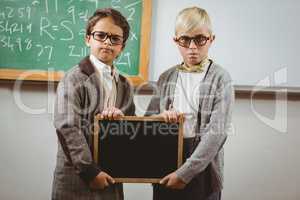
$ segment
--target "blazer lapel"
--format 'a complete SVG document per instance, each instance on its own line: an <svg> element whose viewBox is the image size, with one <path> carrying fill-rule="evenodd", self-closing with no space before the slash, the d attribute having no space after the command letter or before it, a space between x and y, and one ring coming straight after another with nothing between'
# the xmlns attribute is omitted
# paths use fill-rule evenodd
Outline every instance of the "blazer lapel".
<svg viewBox="0 0 300 200"><path fill-rule="evenodd" d="M120 79L119 77L121 76L117 76L115 80L116 80L117 96L115 104L116 109L117 108L122 108L123 105L121 104L125 103L123 101L124 96L125 98L125 93L128 92L132 92L130 91L124 91L124 84Z"/></svg>
<svg viewBox="0 0 300 200"><path fill-rule="evenodd" d="M88 76L88 78L85 83L86 89L88 90L88 94L90 94L90 101L94 103L96 103L96 105L90 105L94 108L96 108L96 113L101 113L104 108L104 100L105 94L104 96L105 91L104 88L101 84L99 75L95 69L88 56L87 56L79 63L79 67L82 72Z"/></svg>

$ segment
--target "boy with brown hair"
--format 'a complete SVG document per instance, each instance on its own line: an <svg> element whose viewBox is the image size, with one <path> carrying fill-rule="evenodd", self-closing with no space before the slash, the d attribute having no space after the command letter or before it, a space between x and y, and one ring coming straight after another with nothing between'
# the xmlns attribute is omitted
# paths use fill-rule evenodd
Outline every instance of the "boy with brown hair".
<svg viewBox="0 0 300 200"><path fill-rule="evenodd" d="M131 86L125 77L118 73L113 64L114 61L124 48L129 35L130 27L125 17L118 11L110 8L105 9L98 9L87 22L85 44L90 47L90 55L81 60L80 63L68 71L60 82L57 88L57 94L54 117L54 124L59 141L56 166L54 174L52 193L52 200L66 200L70 199L75 200L87 199L92 200L119 200L124 198L122 184L115 184L114 179L95 164L92 157L92 137L94 120L94 116L99 113L105 118L110 119L125 115L135 115L135 107L133 101L133 91Z"/></svg>

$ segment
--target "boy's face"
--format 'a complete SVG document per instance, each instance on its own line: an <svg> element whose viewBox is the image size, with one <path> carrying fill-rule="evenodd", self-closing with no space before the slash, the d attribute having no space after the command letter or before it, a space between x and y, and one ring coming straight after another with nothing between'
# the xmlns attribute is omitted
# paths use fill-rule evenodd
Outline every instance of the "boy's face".
<svg viewBox="0 0 300 200"><path fill-rule="evenodd" d="M87 36L85 40L86 44L86 45L90 47L91 54L95 56L97 58L102 62L108 65L112 66L113 62L123 49L123 31L119 26L115 25L113 19L109 17L107 17L99 20L92 29L91 33L92 34ZM108 37L105 35L108 34Z"/></svg>
<svg viewBox="0 0 300 200"><path fill-rule="evenodd" d="M175 39L174 39L179 49L180 53L183 58L184 62L187 66L197 65L198 64L204 59L207 57L209 49L214 39L214 36L211 36L209 29L205 26L201 27L199 27L190 32L186 32L183 30L179 30L177 34Z"/></svg>

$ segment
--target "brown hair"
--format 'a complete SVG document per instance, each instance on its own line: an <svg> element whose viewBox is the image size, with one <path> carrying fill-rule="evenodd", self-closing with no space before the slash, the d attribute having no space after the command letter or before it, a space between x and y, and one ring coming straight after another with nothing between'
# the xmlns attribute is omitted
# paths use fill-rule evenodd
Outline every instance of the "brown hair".
<svg viewBox="0 0 300 200"><path fill-rule="evenodd" d="M99 20L103 18L110 17L112 18L115 24L116 25L120 27L123 31L124 45L127 40L129 36L130 27L125 17L118 11L114 9L110 8L106 8L102 9L97 9L94 13L89 19L87 23L86 30L86 35L90 35L92 30L92 29Z"/></svg>

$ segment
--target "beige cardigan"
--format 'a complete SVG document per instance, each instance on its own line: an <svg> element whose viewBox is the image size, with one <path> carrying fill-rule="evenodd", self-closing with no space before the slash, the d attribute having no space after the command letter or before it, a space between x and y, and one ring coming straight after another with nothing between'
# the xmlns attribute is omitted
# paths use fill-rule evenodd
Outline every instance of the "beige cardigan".
<svg viewBox="0 0 300 200"><path fill-rule="evenodd" d="M218 65L212 62L207 73L201 83L200 90L200 97L196 130L196 144L194 152L180 168L176 172L179 177L185 182L188 183L198 174L203 171L209 166L210 168L211 186L213 191L220 191L223 187L223 173L224 153L223 146L227 137L228 130L231 126L231 118L234 99L234 92L231 79L228 73ZM178 75L177 65L167 70L160 76L157 84L156 93L153 97L147 109L146 115L158 114L169 108L169 104L173 102L176 83Z"/></svg>

